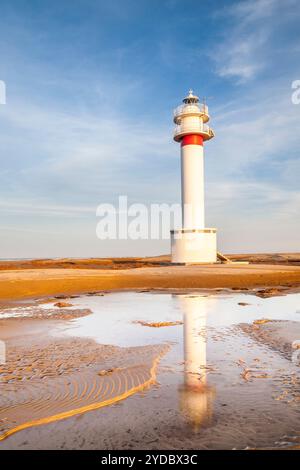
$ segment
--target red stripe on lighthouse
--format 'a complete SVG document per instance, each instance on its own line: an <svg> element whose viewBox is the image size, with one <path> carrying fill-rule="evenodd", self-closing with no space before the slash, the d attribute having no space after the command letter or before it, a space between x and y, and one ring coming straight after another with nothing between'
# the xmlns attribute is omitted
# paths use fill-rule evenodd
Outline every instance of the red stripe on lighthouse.
<svg viewBox="0 0 300 470"><path fill-rule="evenodd" d="M201 135L191 134L183 137L181 141L181 146L190 145L203 145L203 138Z"/></svg>

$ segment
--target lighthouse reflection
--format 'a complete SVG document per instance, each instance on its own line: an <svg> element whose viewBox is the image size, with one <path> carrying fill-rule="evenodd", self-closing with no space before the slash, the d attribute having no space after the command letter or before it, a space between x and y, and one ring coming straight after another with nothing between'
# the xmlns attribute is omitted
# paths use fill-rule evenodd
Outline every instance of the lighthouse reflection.
<svg viewBox="0 0 300 470"><path fill-rule="evenodd" d="M207 335L206 326L207 306L208 298L203 296L198 296L191 295L177 297L183 312L184 324L184 383L180 386L179 393L180 410L187 421L196 430L205 425L209 424L212 417L213 403L215 392L214 388L208 385L207 378Z"/></svg>

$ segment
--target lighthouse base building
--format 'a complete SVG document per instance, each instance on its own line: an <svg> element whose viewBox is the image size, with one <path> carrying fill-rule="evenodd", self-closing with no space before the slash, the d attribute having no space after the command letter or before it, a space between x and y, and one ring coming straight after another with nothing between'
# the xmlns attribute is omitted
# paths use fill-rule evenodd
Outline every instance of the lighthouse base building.
<svg viewBox="0 0 300 470"><path fill-rule="evenodd" d="M205 228L207 229L191 230L185 229L171 231L171 257L172 263L215 263L217 260L217 250L216 229L212 228Z"/></svg>
<svg viewBox="0 0 300 470"><path fill-rule="evenodd" d="M183 104L174 110L174 121L176 125L173 139L181 144L181 193L182 215L182 228L171 231L171 259L173 263L215 263L217 260L216 228L205 228L204 185L204 152L203 150L204 142L214 137L214 131L206 124L209 120L208 107L204 104L199 104L199 98L190 90L189 95L183 100Z"/></svg>

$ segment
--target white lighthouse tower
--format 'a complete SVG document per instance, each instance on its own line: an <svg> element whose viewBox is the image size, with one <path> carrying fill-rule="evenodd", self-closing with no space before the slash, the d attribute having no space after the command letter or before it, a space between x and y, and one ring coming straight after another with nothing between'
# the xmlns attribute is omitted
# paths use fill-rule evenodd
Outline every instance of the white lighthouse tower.
<svg viewBox="0 0 300 470"><path fill-rule="evenodd" d="M204 191L204 171L203 148L204 142L214 137L214 131L206 124L209 120L208 108L205 104L201 104L198 97L194 95L191 89L188 96L183 99L183 104L175 109L174 114L174 121L176 125L174 135L174 140L181 143L181 188L182 210L182 229L171 230L171 259L173 263L213 263L217 261L216 228L205 228Z"/></svg>

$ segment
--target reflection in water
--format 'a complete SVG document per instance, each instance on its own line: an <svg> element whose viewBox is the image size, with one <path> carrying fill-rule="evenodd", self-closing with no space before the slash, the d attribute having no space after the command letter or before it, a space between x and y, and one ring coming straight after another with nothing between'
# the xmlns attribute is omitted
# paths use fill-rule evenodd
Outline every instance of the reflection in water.
<svg viewBox="0 0 300 470"><path fill-rule="evenodd" d="M200 427L209 423L212 416L212 406L215 393L214 388L210 387L207 383L206 346L207 335L206 333L207 297L201 296L180 296L178 299L184 315L184 383L180 388L180 410L187 420L196 430ZM212 298L208 301L212 302Z"/></svg>

